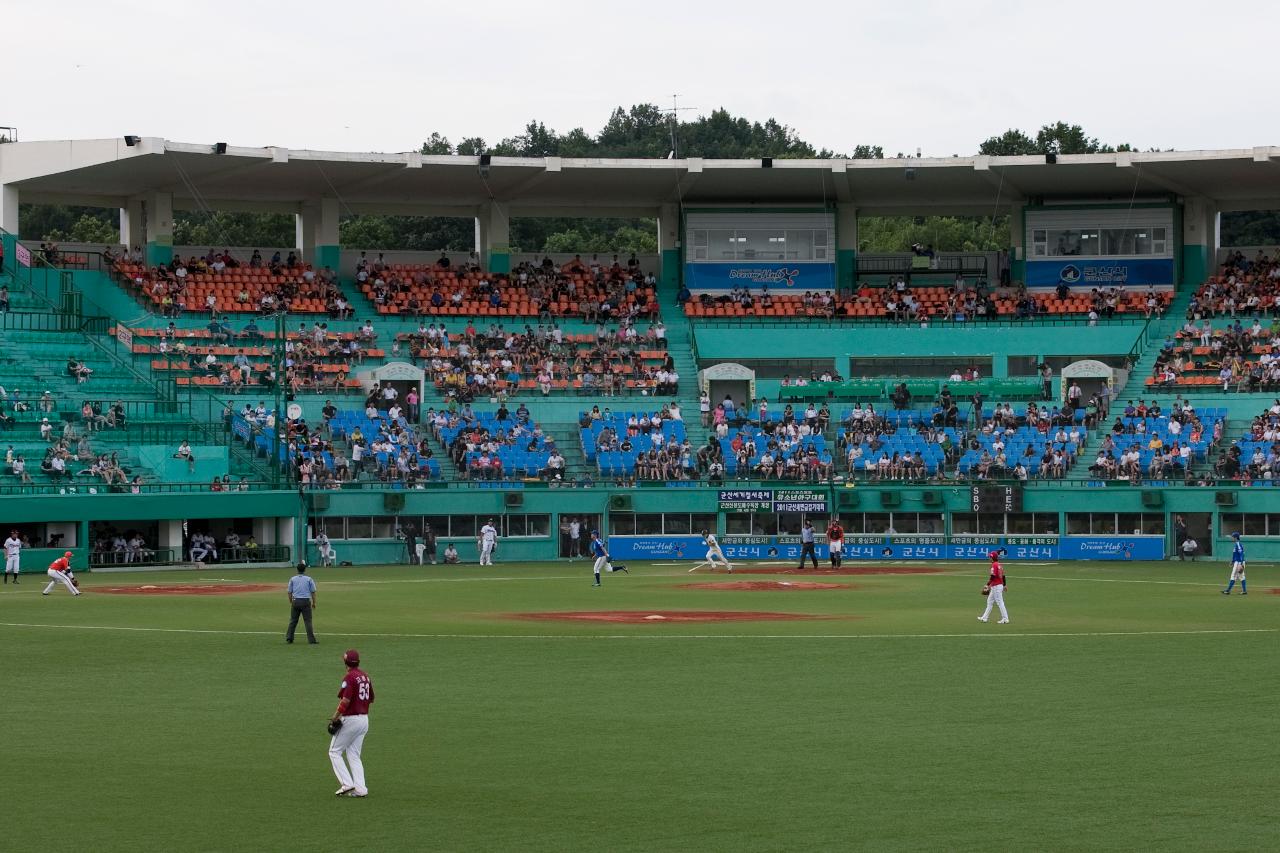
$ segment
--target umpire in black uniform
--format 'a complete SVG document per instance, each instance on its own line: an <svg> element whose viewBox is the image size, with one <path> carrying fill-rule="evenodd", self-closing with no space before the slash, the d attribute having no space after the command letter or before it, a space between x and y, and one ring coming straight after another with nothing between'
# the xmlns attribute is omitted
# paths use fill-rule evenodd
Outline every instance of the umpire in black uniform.
<svg viewBox="0 0 1280 853"><path fill-rule="evenodd" d="M287 593L291 606L291 615L286 634L286 643L292 644L299 617L303 619L309 643L314 644L318 643L313 631L313 611L316 606L316 585L313 579L306 575L307 566L306 562L298 562L297 567L297 574L290 578L287 588Z"/></svg>

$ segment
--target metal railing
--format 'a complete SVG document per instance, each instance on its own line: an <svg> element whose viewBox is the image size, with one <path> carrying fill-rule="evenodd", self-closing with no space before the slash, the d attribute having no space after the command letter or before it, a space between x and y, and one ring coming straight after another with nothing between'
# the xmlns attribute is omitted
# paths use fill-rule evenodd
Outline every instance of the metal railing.
<svg viewBox="0 0 1280 853"><path fill-rule="evenodd" d="M771 329L802 329L810 331L820 330L826 325L855 328L884 327L906 330L921 328L919 320L898 322L886 319L869 319L860 317L836 315L832 317L816 317L800 318L784 317L772 318L699 316L689 318L692 323L713 325L718 328ZM927 328L963 328L976 326L1015 327L1087 327L1090 322L1087 316L1035 316L1020 319L1015 316L975 317L963 321L929 318ZM1149 325L1150 319L1143 316L1128 317L1122 316L1098 323L1107 327L1132 327Z"/></svg>
<svg viewBox="0 0 1280 853"><path fill-rule="evenodd" d="M905 275L908 279L913 275L924 275L954 273L986 276L989 269L987 254L948 254L929 257L909 255L858 255L855 260L855 279L864 275Z"/></svg>
<svg viewBox="0 0 1280 853"><path fill-rule="evenodd" d="M61 483L35 482L28 484L16 483L9 474L0 485L0 495L61 496L94 497L98 496L136 494L176 494L211 493L211 483L145 483L135 486L127 484L107 485L98 481L88 482L65 482ZM259 481L246 482L246 488L242 490L239 482L232 482L227 492L245 491L261 492L272 490L272 483ZM43 473L38 472L32 476L44 477Z"/></svg>

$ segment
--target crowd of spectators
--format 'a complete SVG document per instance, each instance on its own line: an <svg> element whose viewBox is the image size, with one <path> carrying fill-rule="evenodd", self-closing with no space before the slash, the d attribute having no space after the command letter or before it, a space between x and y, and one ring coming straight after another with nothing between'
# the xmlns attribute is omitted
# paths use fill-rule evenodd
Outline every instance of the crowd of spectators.
<svg viewBox="0 0 1280 853"><path fill-rule="evenodd" d="M502 480L516 476L524 477L534 473L540 478L550 482L563 481L567 468L566 460L557 447L555 439L544 431L540 423L533 419L529 410L523 403L513 412L501 403L490 419L481 418L467 403L449 409L428 410L425 416L426 427L445 450L459 472L470 480ZM531 458L539 460L537 471L506 469L502 458Z"/></svg>
<svg viewBox="0 0 1280 853"><path fill-rule="evenodd" d="M437 388L462 402L495 396L501 399L519 390L534 390L546 396L555 390L571 388L584 394L609 397L636 392L670 397L678 393L680 378L670 354L666 352L665 328L659 320L643 332L626 320L613 330L598 324L595 336L568 336L555 324L525 325L522 331L509 330L494 322L481 332L470 322L461 335L450 335L443 328L420 323L418 330L404 337L413 358L419 359Z"/></svg>
<svg viewBox="0 0 1280 853"><path fill-rule="evenodd" d="M1252 259L1246 257L1242 252L1236 251L1227 258L1216 275L1210 277L1194 296L1188 310L1188 320L1198 320L1203 317L1272 316L1280 315L1280 248L1275 254L1269 255L1259 249Z"/></svg>
<svg viewBox="0 0 1280 853"><path fill-rule="evenodd" d="M1280 317L1265 325L1256 317L1248 327L1239 318L1225 327L1215 329L1210 319L1188 319L1176 335L1165 340L1156 358L1148 385L1167 387L1190 383L1219 385L1222 391L1256 392L1280 387Z"/></svg>

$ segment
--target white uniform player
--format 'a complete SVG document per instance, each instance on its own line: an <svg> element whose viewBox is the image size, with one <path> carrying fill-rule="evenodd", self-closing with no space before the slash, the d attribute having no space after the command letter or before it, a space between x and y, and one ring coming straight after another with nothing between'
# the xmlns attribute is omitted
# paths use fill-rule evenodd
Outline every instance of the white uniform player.
<svg viewBox="0 0 1280 853"><path fill-rule="evenodd" d="M20 567L20 554L22 546L18 530L13 530L4 543L6 561L4 579L5 584L9 583L11 574L14 583L17 584Z"/></svg>
<svg viewBox="0 0 1280 853"><path fill-rule="evenodd" d="M733 566L727 559L723 553L714 534L704 529L702 533L705 544L707 548L706 561L714 571L718 561L722 563L730 574L733 570Z"/></svg>
<svg viewBox="0 0 1280 853"><path fill-rule="evenodd" d="M491 518L481 529L478 544L480 555L480 566L493 565L492 555L496 546L497 532Z"/></svg>
<svg viewBox="0 0 1280 853"><path fill-rule="evenodd" d="M336 553L327 534L321 530L316 537L316 545L322 562L322 566L331 566L336 564Z"/></svg>

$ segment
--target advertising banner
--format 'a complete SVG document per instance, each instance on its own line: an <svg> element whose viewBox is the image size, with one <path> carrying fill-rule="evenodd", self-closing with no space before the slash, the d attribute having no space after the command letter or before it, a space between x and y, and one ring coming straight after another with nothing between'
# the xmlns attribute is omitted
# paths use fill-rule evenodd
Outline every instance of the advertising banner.
<svg viewBox="0 0 1280 853"><path fill-rule="evenodd" d="M24 266L30 267L32 258L30 250L20 243L15 243L15 256L18 263Z"/></svg>
<svg viewBox="0 0 1280 853"><path fill-rule="evenodd" d="M834 290L836 283L835 263L760 262L741 261L737 262L707 262L689 263L685 265L685 283L693 293L727 291L744 287L757 294L766 284L772 294L827 290Z"/></svg>
<svg viewBox="0 0 1280 853"><path fill-rule="evenodd" d="M845 558L864 561L907 560L986 560L992 550L1004 549L1004 561L1111 560L1158 560L1164 558L1164 538L1136 536L974 536L970 537L852 535L845 537L843 550ZM701 537L696 535L657 536L618 536L609 538L610 553L616 559L703 560L706 550ZM729 560L798 561L801 544L798 536L749 536L727 535L719 539L724 554ZM816 549L819 560L826 560L829 553L824 537L818 535Z"/></svg>
<svg viewBox="0 0 1280 853"><path fill-rule="evenodd" d="M824 491L799 488L784 489L724 489L719 491L719 509L737 512L791 512L824 513L828 512L828 494Z"/></svg>
<svg viewBox="0 0 1280 853"><path fill-rule="evenodd" d="M1130 287L1144 287L1151 285L1170 287L1174 282L1174 263L1172 258L1127 260L1097 259L1035 260L1026 262L1026 283L1028 287L1055 287L1063 283L1073 288L1087 289L1117 286Z"/></svg>

